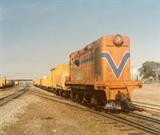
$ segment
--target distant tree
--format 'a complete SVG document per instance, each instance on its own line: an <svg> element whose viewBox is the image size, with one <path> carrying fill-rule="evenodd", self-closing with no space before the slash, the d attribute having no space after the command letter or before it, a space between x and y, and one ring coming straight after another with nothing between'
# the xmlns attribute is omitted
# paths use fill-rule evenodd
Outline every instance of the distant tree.
<svg viewBox="0 0 160 135"><path fill-rule="evenodd" d="M154 80L159 80L160 78L159 79L160 73L160 63L152 61L146 61L146 63L145 61L140 69L139 68L140 75L143 79L152 77Z"/></svg>

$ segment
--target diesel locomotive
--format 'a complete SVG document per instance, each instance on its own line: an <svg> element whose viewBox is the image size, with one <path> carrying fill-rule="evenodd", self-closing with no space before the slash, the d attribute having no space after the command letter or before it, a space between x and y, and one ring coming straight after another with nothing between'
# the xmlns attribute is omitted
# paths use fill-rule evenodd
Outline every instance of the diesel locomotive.
<svg viewBox="0 0 160 135"><path fill-rule="evenodd" d="M63 96L68 97L75 101L80 103L85 104L99 108L103 107L103 108L111 110L113 109L124 110L134 110L134 107L131 101L131 95L134 88L142 87L141 81L135 81L131 80L130 73L131 66L130 65L130 42L129 37L120 35L119 33L114 35L110 35L102 37L99 39L81 49L74 52L69 55L69 64L65 66L66 67L59 71L60 73L57 78L54 74L52 69L50 80L51 86L50 88L58 94ZM41 82L40 80L38 86L42 86ZM33 80L35 86L37 81ZM60 85L57 83L62 82ZM57 80L58 77L58 81L52 81Z"/></svg>

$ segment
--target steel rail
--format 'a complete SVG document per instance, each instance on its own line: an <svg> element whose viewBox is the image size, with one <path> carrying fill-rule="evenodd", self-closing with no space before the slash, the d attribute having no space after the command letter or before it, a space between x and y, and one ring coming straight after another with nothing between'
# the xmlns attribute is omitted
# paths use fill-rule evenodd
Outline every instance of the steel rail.
<svg viewBox="0 0 160 135"><path fill-rule="evenodd" d="M145 120L159 124L160 124L160 120L155 118L150 117L136 113L132 112L131 112L127 114L128 116L140 118L140 119Z"/></svg>
<svg viewBox="0 0 160 135"><path fill-rule="evenodd" d="M132 126L143 130L156 135L160 135L160 130L154 128L147 125L143 124L142 123L127 119L128 118L121 117L120 115L114 114L110 114L112 115L119 119L121 119L123 122L123 120L127 123L129 123L127 124Z"/></svg>
<svg viewBox="0 0 160 135"><path fill-rule="evenodd" d="M155 110L160 112L160 108L156 108L148 106L136 104L133 104L138 107L142 107L144 109L145 108L146 109L150 109Z"/></svg>
<svg viewBox="0 0 160 135"><path fill-rule="evenodd" d="M148 103L141 102L135 101L131 101L134 103L146 105L158 107L160 108L160 105Z"/></svg>
<svg viewBox="0 0 160 135"><path fill-rule="evenodd" d="M27 90L28 89L24 88L20 90L19 90L16 92L8 95L0 98L0 106L2 106L12 100L17 98L26 92Z"/></svg>

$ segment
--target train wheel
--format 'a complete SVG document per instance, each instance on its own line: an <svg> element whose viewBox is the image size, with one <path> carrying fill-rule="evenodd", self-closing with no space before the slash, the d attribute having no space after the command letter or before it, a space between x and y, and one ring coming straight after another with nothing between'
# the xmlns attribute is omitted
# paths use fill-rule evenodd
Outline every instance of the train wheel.
<svg viewBox="0 0 160 135"><path fill-rule="evenodd" d="M83 105L90 106L90 98L84 95L82 97L82 101L81 102Z"/></svg>
<svg viewBox="0 0 160 135"><path fill-rule="evenodd" d="M70 94L70 98L73 102L74 100L74 94L71 90Z"/></svg>
<svg viewBox="0 0 160 135"><path fill-rule="evenodd" d="M68 92L64 91L64 97L67 98L67 93Z"/></svg>
<svg viewBox="0 0 160 135"><path fill-rule="evenodd" d="M77 103L79 98L79 97L78 93L77 95L76 93L74 98Z"/></svg>
<svg viewBox="0 0 160 135"><path fill-rule="evenodd" d="M58 95L61 96L61 92L62 91L58 90Z"/></svg>
<svg viewBox="0 0 160 135"><path fill-rule="evenodd" d="M67 91L66 95L68 99L69 97L70 99L70 91Z"/></svg>
<svg viewBox="0 0 160 135"><path fill-rule="evenodd" d="M63 96L63 90L60 89L60 94L62 98Z"/></svg>
<svg viewBox="0 0 160 135"><path fill-rule="evenodd" d="M92 96L90 102L91 108L94 108L92 109L97 110L98 102L96 97L94 96Z"/></svg>
<svg viewBox="0 0 160 135"><path fill-rule="evenodd" d="M83 97L80 93L79 95L79 99L78 103L81 104L82 104L82 99Z"/></svg>
<svg viewBox="0 0 160 135"><path fill-rule="evenodd" d="M55 89L55 94L58 95L59 94L57 89Z"/></svg>
<svg viewBox="0 0 160 135"><path fill-rule="evenodd" d="M70 97L67 95L69 95L68 91L65 91L65 98L66 98Z"/></svg>
<svg viewBox="0 0 160 135"><path fill-rule="evenodd" d="M62 90L62 97L65 97L66 96L65 91Z"/></svg>

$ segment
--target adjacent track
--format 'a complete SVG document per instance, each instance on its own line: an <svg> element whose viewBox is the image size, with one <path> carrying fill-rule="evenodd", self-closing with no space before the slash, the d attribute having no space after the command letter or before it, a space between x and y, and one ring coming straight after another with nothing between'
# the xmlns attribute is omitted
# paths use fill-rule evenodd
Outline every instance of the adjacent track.
<svg viewBox="0 0 160 135"><path fill-rule="evenodd" d="M146 112L147 112L153 115L154 116L160 116L160 105L153 104L140 102L134 101L132 101L135 106L141 109Z"/></svg>
<svg viewBox="0 0 160 135"><path fill-rule="evenodd" d="M137 113L133 112L129 112L131 113L126 114L132 117L135 117L140 119L150 121L148 122L153 122L159 124L160 124L160 120L159 120L155 118L154 118L144 115Z"/></svg>
<svg viewBox="0 0 160 135"><path fill-rule="evenodd" d="M126 113L121 113L117 115L118 114L114 114L115 116L121 119L125 119L126 121L130 121L135 126L139 128L149 132L153 134L159 135L160 133L160 120L153 118L143 115L131 112L132 113L128 113L124 114Z"/></svg>
<svg viewBox="0 0 160 135"><path fill-rule="evenodd" d="M146 105L154 106L155 107L159 107L160 109L160 105L153 104L149 103L140 102L136 101L131 101L134 103Z"/></svg>
<svg viewBox="0 0 160 135"><path fill-rule="evenodd" d="M19 90L16 92L7 96L0 98L0 106L2 106L10 101L12 101L12 100L17 98L23 94L29 89L26 88L22 88L24 89Z"/></svg>
<svg viewBox="0 0 160 135"><path fill-rule="evenodd" d="M96 111L92 109L85 106L83 106L79 104L71 102L62 97L51 95L45 94L41 92L33 91L31 91L33 94L49 100L51 100L64 104L77 108L102 116L106 118L108 118L119 122L122 123L129 125L132 127L143 130L144 131L152 134L159 135L160 135L160 120L155 119L147 116L134 113L117 113L119 114L111 113L106 113L105 111L99 112L101 111Z"/></svg>
<svg viewBox="0 0 160 135"><path fill-rule="evenodd" d="M158 111L160 111L160 105L153 104L149 103L138 102L136 101L132 101L135 105L140 106L145 108L154 109Z"/></svg>

